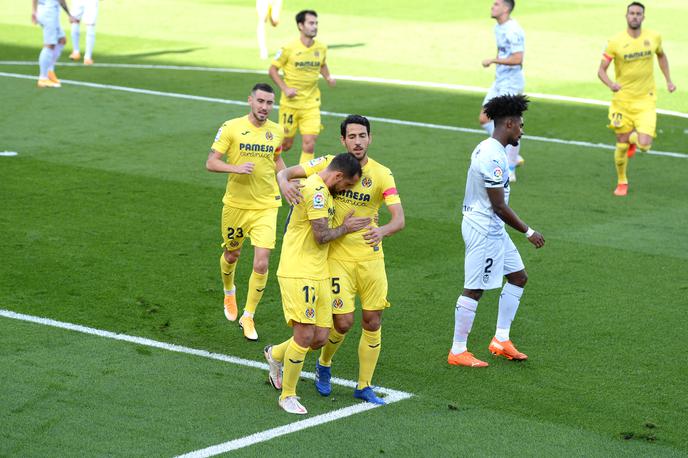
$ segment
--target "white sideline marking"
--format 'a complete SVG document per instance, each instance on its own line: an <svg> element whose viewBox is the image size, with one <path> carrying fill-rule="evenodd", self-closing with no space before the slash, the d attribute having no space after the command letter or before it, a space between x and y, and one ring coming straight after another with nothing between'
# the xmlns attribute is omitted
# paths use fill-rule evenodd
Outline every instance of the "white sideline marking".
<svg viewBox="0 0 688 458"><path fill-rule="evenodd" d="M337 79L348 81L375 83L393 85L454 90L486 94L489 89L475 86L445 83L394 79L375 77L343 75L332 75ZM121 68L192 71L223 73L255 74L268 75L267 71L263 70L232 68L221 68L194 66L160 65L153 64L95 63L92 67L113 68ZM529 97L547 100L563 101L584 104L603 106L609 106L611 102L594 99L583 98L551 94L528 92ZM656 109L657 113L684 118L688 118L688 113L662 109ZM17 65L21 66L36 65L36 61L0 61L0 65ZM59 64L62 66L83 67L80 63L67 62Z"/></svg>
<svg viewBox="0 0 688 458"><path fill-rule="evenodd" d="M188 354L238 365L265 370L269 369L267 364L260 362L183 346L156 341L151 339L121 334L75 324L19 313L4 309L0 309L0 316L7 318L44 325L135 344L180 353ZM257 443L319 425L379 407L378 405L364 402L282 426L271 429L188 453L180 456L197 458L208 457L249 446ZM377 392L385 394L385 400L389 404L410 398L413 394L382 387L376 387ZM335 384L347 387L356 387L356 382L333 377L331 381ZM302 372L301 376L310 379L315 380L315 374L310 372Z"/></svg>
<svg viewBox="0 0 688 458"><path fill-rule="evenodd" d="M17 156L18 154L17 152L11 151L4 151L0 152L0 157L10 157Z"/></svg>
<svg viewBox="0 0 688 458"><path fill-rule="evenodd" d="M216 103L247 106L247 102L234 100L167 92L88 82L61 79L62 83L80 86L159 96ZM387 118L368 116L369 120L383 123L452 131L466 133L485 135L485 131L481 129L468 128ZM615 150L614 145L606 144L525 135L524 139L551 143L571 145L593 148ZM688 154L684 153L657 151L652 150L644 154L688 159ZM36 80L35 76L20 74L0 72L1 76L23 79ZM326 111L321 111L321 115L344 118L349 114ZM58 89L42 89L49 91ZM276 104L274 108L280 108Z"/></svg>

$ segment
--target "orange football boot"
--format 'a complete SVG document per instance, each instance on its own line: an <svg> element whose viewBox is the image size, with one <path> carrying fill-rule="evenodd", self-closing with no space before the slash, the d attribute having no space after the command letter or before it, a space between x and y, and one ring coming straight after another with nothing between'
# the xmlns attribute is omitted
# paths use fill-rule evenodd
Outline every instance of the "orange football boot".
<svg viewBox="0 0 688 458"><path fill-rule="evenodd" d="M627 157L630 158L634 156L637 150L637 146L635 143L631 143L627 151Z"/></svg>
<svg viewBox="0 0 688 458"><path fill-rule="evenodd" d="M453 365L471 367L486 367L489 365L486 362L479 360L473 356L473 354L467 351L457 354L453 354L450 350L448 357L448 364Z"/></svg>
<svg viewBox="0 0 688 458"><path fill-rule="evenodd" d="M619 196L626 196L628 191L628 184L624 183L619 183L614 191L614 195Z"/></svg>
<svg viewBox="0 0 688 458"><path fill-rule="evenodd" d="M224 313L226 317L229 321L236 321L238 314L237 304L236 299L235 293L230 295L224 295Z"/></svg>
<svg viewBox="0 0 688 458"><path fill-rule="evenodd" d="M510 340L502 342L498 341L494 336L488 348L488 350L494 355L503 356L510 360L519 360L517 361L525 360L529 357L526 354L519 352Z"/></svg>

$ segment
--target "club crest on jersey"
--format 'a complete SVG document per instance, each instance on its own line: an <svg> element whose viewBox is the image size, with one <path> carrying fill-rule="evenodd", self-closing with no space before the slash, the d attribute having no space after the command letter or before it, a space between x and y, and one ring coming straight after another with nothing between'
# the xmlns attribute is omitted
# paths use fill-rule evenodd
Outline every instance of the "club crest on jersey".
<svg viewBox="0 0 688 458"><path fill-rule="evenodd" d="M343 300L340 298L335 298L332 303L332 307L336 309L342 309L344 304L343 305Z"/></svg>
<svg viewBox="0 0 688 458"><path fill-rule="evenodd" d="M311 307L308 307L305 311L305 316L310 319L313 319L315 316L315 309Z"/></svg>
<svg viewBox="0 0 688 458"><path fill-rule="evenodd" d="M645 40L644 41L644 46L649 47L651 44L649 40L647 39Z"/></svg>
<svg viewBox="0 0 688 458"><path fill-rule="evenodd" d="M222 131L222 127L220 127L216 135L214 140L215 142L219 141L219 140L221 136Z"/></svg>
<svg viewBox="0 0 688 458"><path fill-rule="evenodd" d="M235 248L239 246L239 242L235 240L233 240L228 244L232 247Z"/></svg>
<svg viewBox="0 0 688 458"><path fill-rule="evenodd" d="M488 283L490 275L488 274L484 274L483 279L483 283Z"/></svg>
<svg viewBox="0 0 688 458"><path fill-rule="evenodd" d="M265 136L266 140L271 141L274 139L273 134L269 131L268 130L265 134Z"/></svg>
<svg viewBox="0 0 688 458"><path fill-rule="evenodd" d="M366 188L370 188L372 185L372 179L368 177L363 177L363 179L361 181L361 185Z"/></svg>
<svg viewBox="0 0 688 458"><path fill-rule="evenodd" d="M503 175L503 172L501 168L500 167L496 167L493 172L493 176L497 179L501 179Z"/></svg>
<svg viewBox="0 0 688 458"><path fill-rule="evenodd" d="M320 55L319 51L315 50L317 51L314 51L314 57L316 57L316 58L320 56Z"/></svg>
<svg viewBox="0 0 688 458"><path fill-rule="evenodd" d="M318 192L314 195L313 200L313 208L316 209L323 209L325 205L325 198L323 193Z"/></svg>

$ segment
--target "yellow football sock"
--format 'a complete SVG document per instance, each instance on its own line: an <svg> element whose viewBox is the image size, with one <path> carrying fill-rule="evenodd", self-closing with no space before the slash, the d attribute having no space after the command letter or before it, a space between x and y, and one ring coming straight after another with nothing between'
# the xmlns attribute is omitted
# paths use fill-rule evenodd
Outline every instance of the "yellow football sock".
<svg viewBox="0 0 688 458"><path fill-rule="evenodd" d="M226 294L234 288L234 275L237 262L231 264L227 262L223 253L220 260L220 265L222 274L222 278L224 289Z"/></svg>
<svg viewBox="0 0 688 458"><path fill-rule="evenodd" d="M627 152L629 147L629 143L616 143L616 148L614 157L618 180L618 184L627 184L628 182L626 174L627 165L628 161Z"/></svg>
<svg viewBox="0 0 688 458"><path fill-rule="evenodd" d="M303 151L302 150L301 155L299 161L300 164L312 160L314 157L314 153L310 153Z"/></svg>
<svg viewBox="0 0 688 458"><path fill-rule="evenodd" d="M283 375L282 392L280 399L296 395L296 388L304 363L305 356L308 352L308 348L301 347L292 339L291 339L284 355L283 366Z"/></svg>
<svg viewBox="0 0 688 458"><path fill-rule="evenodd" d="M377 364L381 348L381 328L376 331L368 331L363 329L358 348L359 364L359 376L357 388L359 390L371 385L371 381Z"/></svg>
<svg viewBox="0 0 688 458"><path fill-rule="evenodd" d="M257 306L263 295L266 285L268 277L268 272L261 274L255 271L253 271L250 277L248 285L248 291L244 311L255 315L255 313Z"/></svg>
<svg viewBox="0 0 688 458"><path fill-rule="evenodd" d="M331 328L328 338L328 341L322 349L319 359L319 365L324 366L330 367L332 363L332 359L334 355L339 348L341 344L345 338L346 334L342 334L337 331L333 328Z"/></svg>
<svg viewBox="0 0 688 458"><path fill-rule="evenodd" d="M286 350L289 344L293 339L293 337L277 345L273 345L271 350L271 354L272 358L279 362L283 361Z"/></svg>
<svg viewBox="0 0 688 458"><path fill-rule="evenodd" d="M628 143L638 145L638 135L637 131L634 131L630 134Z"/></svg>

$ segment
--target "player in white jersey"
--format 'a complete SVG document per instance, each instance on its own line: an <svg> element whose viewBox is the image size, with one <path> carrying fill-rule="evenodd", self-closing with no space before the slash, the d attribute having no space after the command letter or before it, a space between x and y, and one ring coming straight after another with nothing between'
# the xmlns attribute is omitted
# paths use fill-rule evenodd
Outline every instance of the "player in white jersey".
<svg viewBox="0 0 688 458"><path fill-rule="evenodd" d="M32 0L32 22L41 26L43 30L43 47L39 56L39 77L37 85L42 88L57 88L61 87L60 82L55 73L55 64L59 57L66 43L66 37L63 29L61 28L59 18L60 5L72 20L73 18L70 13L65 0Z"/></svg>
<svg viewBox="0 0 688 458"><path fill-rule="evenodd" d="M278 26L283 0L256 0L257 22L257 30L256 28L260 59L268 59L268 51L266 41L265 23L269 20L272 26L274 27Z"/></svg>
<svg viewBox="0 0 688 458"><path fill-rule="evenodd" d="M515 6L515 0L495 0L491 9L491 17L497 21L494 29L497 47L497 57L483 60L482 65L486 68L493 64L496 64L495 80L483 101L483 108L488 101L497 96L511 94L523 94L525 84L522 67L525 49L525 33L515 19L510 16ZM509 177L512 182L516 180L515 168L524 162L519 153L520 146L512 146L508 145L506 149L509 162ZM491 135L495 125L485 114L484 109L480 112L479 121L483 128Z"/></svg>
<svg viewBox="0 0 688 458"><path fill-rule="evenodd" d="M527 278L523 262L517 249L505 230L504 223L525 234L528 240L538 249L545 244L542 235L525 224L508 205L510 190L507 170L508 162L505 147L509 145L517 146L523 133L523 112L527 110L528 100L524 95L504 95L493 98L484 107L486 115L495 122L492 136L479 144L472 153L467 178L463 209L462 233L465 244L465 277L463 293L457 300L453 344L448 356L448 364L472 367L487 367L487 363L476 358L467 349L467 339L471 329L479 301L484 290L501 287L503 275L506 279L500 298L496 334L487 348L492 354L504 356L511 360L524 360L528 357L516 349L509 337L510 327L517 311Z"/></svg>
<svg viewBox="0 0 688 458"><path fill-rule="evenodd" d="M77 61L81 59L80 46L80 25L83 21L86 27L86 44L84 58L84 65L93 65L92 55L95 43L96 34L95 32L99 0L74 0L72 4L72 11L73 15L76 20L72 21L71 32L73 46L73 50L69 57L72 60Z"/></svg>

